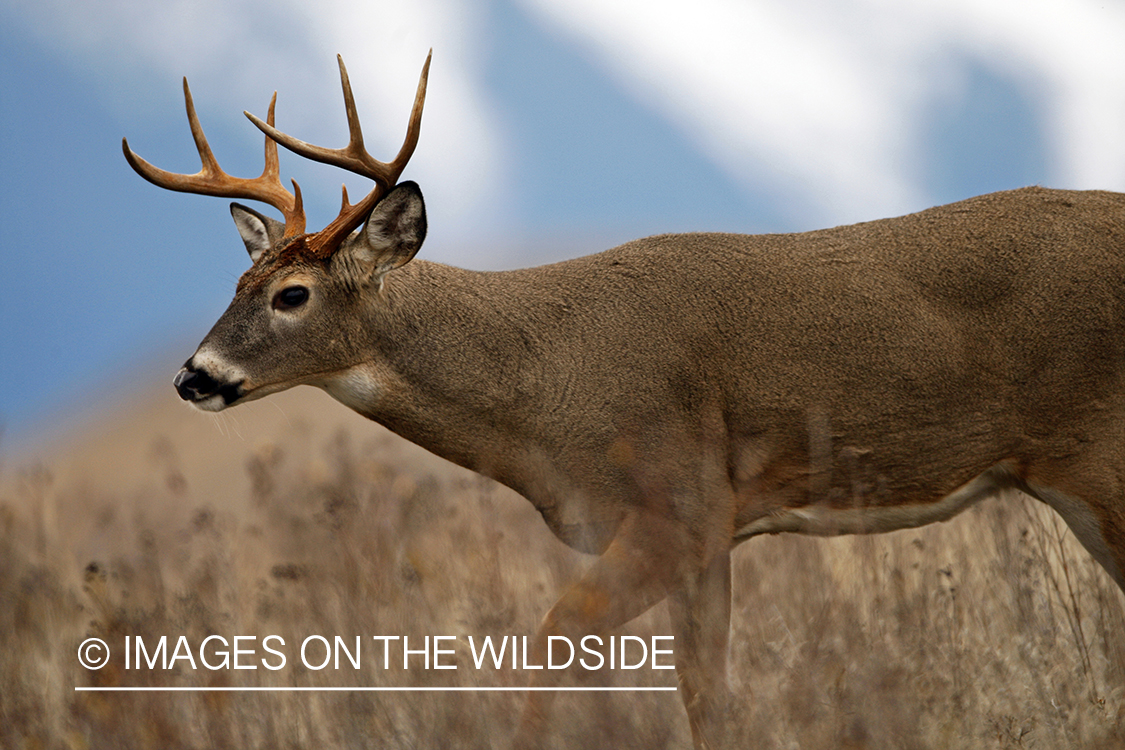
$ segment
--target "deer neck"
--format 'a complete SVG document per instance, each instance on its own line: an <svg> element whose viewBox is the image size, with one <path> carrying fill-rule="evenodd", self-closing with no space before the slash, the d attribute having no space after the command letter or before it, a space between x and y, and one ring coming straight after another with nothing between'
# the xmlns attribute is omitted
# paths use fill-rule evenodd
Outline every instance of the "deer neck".
<svg viewBox="0 0 1125 750"><path fill-rule="evenodd" d="M416 260L387 275L383 289L370 300L358 334L370 358L321 384L327 392L352 409L440 456L511 485L521 484L513 475L513 451L531 420L526 407L535 400L522 373L527 361L521 353L526 310L504 290L512 288L501 283L503 274L474 272Z"/></svg>

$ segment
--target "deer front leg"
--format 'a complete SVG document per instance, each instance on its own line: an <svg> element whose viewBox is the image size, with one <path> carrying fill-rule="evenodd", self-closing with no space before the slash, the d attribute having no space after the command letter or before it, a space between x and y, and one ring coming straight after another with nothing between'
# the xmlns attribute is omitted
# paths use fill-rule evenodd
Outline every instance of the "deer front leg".
<svg viewBox="0 0 1125 750"><path fill-rule="evenodd" d="M533 663L546 664L548 637L565 635L575 644L586 635L606 636L615 628L640 615L665 597L673 580L676 562L677 532L673 523L655 514L635 511L624 519L613 541L580 580L569 588L546 615L535 637ZM541 746L548 710L555 694L548 691L532 691L528 694L513 747L522 750ZM531 687L551 687L562 678L558 671L540 670L531 677Z"/></svg>
<svg viewBox="0 0 1125 750"><path fill-rule="evenodd" d="M730 551L726 549L718 552L695 570L687 569L669 599L669 610L675 638L675 659L682 700L687 710L695 749L723 747L723 740L731 734L728 725L731 700L727 678L727 651L729 638L731 591Z"/></svg>

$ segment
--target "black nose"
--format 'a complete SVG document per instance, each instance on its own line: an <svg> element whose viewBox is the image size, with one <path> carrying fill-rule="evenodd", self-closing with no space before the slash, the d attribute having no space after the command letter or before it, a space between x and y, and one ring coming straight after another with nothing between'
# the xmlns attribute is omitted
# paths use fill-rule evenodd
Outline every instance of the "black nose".
<svg viewBox="0 0 1125 750"><path fill-rule="evenodd" d="M185 364L184 368L179 371L174 380L174 385L181 398L187 401L200 400L214 394L221 385L205 371L193 368L189 364Z"/></svg>

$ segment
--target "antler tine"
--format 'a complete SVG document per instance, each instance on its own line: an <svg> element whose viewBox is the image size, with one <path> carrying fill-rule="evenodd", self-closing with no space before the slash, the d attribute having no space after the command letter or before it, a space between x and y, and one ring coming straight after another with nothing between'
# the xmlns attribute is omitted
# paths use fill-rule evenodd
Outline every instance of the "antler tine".
<svg viewBox="0 0 1125 750"><path fill-rule="evenodd" d="M295 193L289 193L280 181L276 144L267 137L265 148L265 165L262 175L253 179L232 177L221 169L209 145L197 115L186 76L183 81L185 102L189 124L201 161L201 171L191 175L174 173L155 167L132 151L124 138L122 145L126 160L140 176L159 187L176 191L230 198L242 198L266 203L281 211L285 219L285 237L304 234L305 219L299 186L293 181ZM276 98L275 93L268 112L269 123L273 123Z"/></svg>
<svg viewBox="0 0 1125 750"><path fill-rule="evenodd" d="M397 177L404 169L407 163L413 154L419 140L421 120L426 94L428 75L432 54L432 48L428 54L421 73L414 103L412 109L405 140L399 152L391 163L391 167Z"/></svg>
<svg viewBox="0 0 1125 750"><path fill-rule="evenodd" d="M349 133L349 144L339 152L348 159L348 163L340 165L369 177L383 183L386 179L385 165L372 157L365 149L361 127L350 81L342 55L337 56Z"/></svg>
<svg viewBox="0 0 1125 750"><path fill-rule="evenodd" d="M265 137L265 165L260 180L275 182L285 193L280 177L279 161L277 143L270 138ZM302 193L299 185L294 178L291 182L293 186L293 212L298 219L294 224L294 231L290 232L288 215L284 209L280 209L286 216L286 237L302 234L305 228L305 220ZM270 124L275 122L276 90L272 95L266 118Z"/></svg>
<svg viewBox="0 0 1125 750"><path fill-rule="evenodd" d="M394 186L416 148L418 140L432 54L430 50L422 70L404 142L395 158L389 163L378 161L368 153L364 145L361 127L348 74L341 55L337 55L339 65L349 131L349 143L344 148L332 149L313 145L277 130L271 122L265 122L246 111L246 116L272 140L301 156L367 177L375 181L375 187L364 199L353 205L349 203L346 188L343 192L342 207L338 217L308 242L315 255L327 256L334 252L344 237L361 224L382 196Z"/></svg>
<svg viewBox="0 0 1125 750"><path fill-rule="evenodd" d="M391 162L382 162L371 156L365 149L361 127L348 74L341 55L338 60L349 131L349 144L343 148L332 149L314 145L282 132L247 111L246 116L269 137L286 148L306 158L339 167L351 172L367 177L388 188L394 185L417 145L432 53L431 49L422 71L405 140L398 154Z"/></svg>

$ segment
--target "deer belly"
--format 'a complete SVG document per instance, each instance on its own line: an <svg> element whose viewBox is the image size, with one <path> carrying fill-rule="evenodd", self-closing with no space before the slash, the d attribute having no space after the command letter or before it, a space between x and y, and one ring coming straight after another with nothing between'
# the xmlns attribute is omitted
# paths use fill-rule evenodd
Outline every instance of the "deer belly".
<svg viewBox="0 0 1125 750"><path fill-rule="evenodd" d="M949 519L977 502L1014 486L1010 468L1005 465L996 465L942 498L934 501L858 507L834 507L827 504L812 504L775 510L738 527L733 538L739 540L760 534L787 532L824 536L877 533L917 527Z"/></svg>

